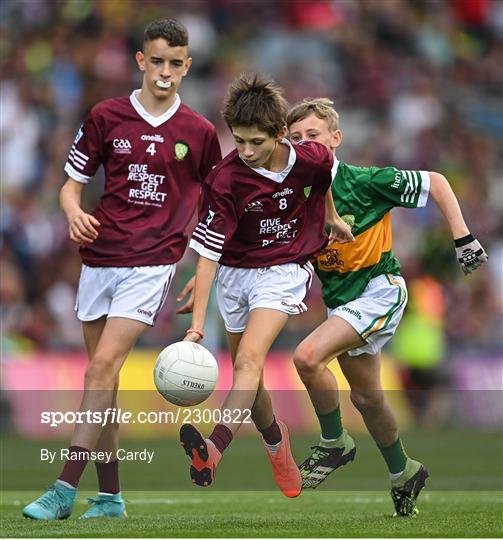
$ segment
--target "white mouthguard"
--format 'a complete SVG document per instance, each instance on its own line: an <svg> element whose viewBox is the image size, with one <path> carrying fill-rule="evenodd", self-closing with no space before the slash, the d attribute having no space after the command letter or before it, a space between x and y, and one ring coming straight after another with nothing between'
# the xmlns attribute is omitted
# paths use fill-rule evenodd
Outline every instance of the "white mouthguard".
<svg viewBox="0 0 503 540"><path fill-rule="evenodd" d="M166 89L171 87L171 82L169 81L165 81L157 80L155 84L160 88Z"/></svg>

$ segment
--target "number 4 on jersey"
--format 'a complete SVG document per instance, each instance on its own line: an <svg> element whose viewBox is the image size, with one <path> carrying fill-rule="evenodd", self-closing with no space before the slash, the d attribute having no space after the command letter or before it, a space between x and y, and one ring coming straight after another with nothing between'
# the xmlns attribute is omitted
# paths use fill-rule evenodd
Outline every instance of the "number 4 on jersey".
<svg viewBox="0 0 503 540"><path fill-rule="evenodd" d="M153 142L147 147L146 152L148 153L152 156L154 156L156 152L156 147L154 142Z"/></svg>

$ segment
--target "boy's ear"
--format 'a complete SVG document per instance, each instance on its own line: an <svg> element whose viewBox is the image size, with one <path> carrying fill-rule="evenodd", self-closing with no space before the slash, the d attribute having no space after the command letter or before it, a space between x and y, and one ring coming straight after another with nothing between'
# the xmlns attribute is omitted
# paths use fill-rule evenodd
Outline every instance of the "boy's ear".
<svg viewBox="0 0 503 540"><path fill-rule="evenodd" d="M342 132L340 129L334 130L336 131L331 132L331 147L335 149L336 148L342 143Z"/></svg>
<svg viewBox="0 0 503 540"><path fill-rule="evenodd" d="M145 71L145 57L143 52L141 51L137 51L135 57L139 69L143 72Z"/></svg>
<svg viewBox="0 0 503 540"><path fill-rule="evenodd" d="M184 71L182 76L185 77L189 71L192 64L192 59L193 58L189 57L185 60Z"/></svg>

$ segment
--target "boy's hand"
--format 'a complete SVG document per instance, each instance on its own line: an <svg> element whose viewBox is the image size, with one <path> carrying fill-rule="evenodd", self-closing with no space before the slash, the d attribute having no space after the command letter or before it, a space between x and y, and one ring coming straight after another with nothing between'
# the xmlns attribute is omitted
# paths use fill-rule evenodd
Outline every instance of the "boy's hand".
<svg viewBox="0 0 503 540"><path fill-rule="evenodd" d="M344 243L351 242L355 240L350 227L340 218L332 222L327 222L330 227L329 244L335 242Z"/></svg>
<svg viewBox="0 0 503 540"><path fill-rule="evenodd" d="M202 339L200 335L192 332L189 333L188 332L183 340L184 341L188 341L198 343Z"/></svg>
<svg viewBox="0 0 503 540"><path fill-rule="evenodd" d="M183 341L188 341L197 343L203 339L204 337L204 333L202 330L198 330L195 328L189 328L191 329L187 330L186 335Z"/></svg>
<svg viewBox="0 0 503 540"><path fill-rule="evenodd" d="M98 229L101 224L93 215L86 213L80 209L76 214L69 217L69 235L71 240L77 244L92 243L98 236Z"/></svg>
<svg viewBox="0 0 503 540"><path fill-rule="evenodd" d="M177 302L181 302L186 295L191 294L186 302L186 303L179 307L176 311L177 314L182 314L191 313L193 309L194 300L194 296L195 276L192 276L186 284L184 288L176 298Z"/></svg>
<svg viewBox="0 0 503 540"><path fill-rule="evenodd" d="M488 256L479 242L470 233L468 235L455 240L455 248L458 261L465 275L467 275L471 273L488 260Z"/></svg>

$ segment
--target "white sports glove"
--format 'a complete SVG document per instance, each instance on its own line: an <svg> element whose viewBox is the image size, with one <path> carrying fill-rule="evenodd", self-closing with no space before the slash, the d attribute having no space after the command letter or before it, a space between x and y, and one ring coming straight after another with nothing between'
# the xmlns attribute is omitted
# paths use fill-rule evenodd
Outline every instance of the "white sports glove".
<svg viewBox="0 0 503 540"><path fill-rule="evenodd" d="M455 248L458 261L465 275L469 274L478 268L482 264L488 260L488 256L479 242L470 233L468 235L455 240Z"/></svg>

